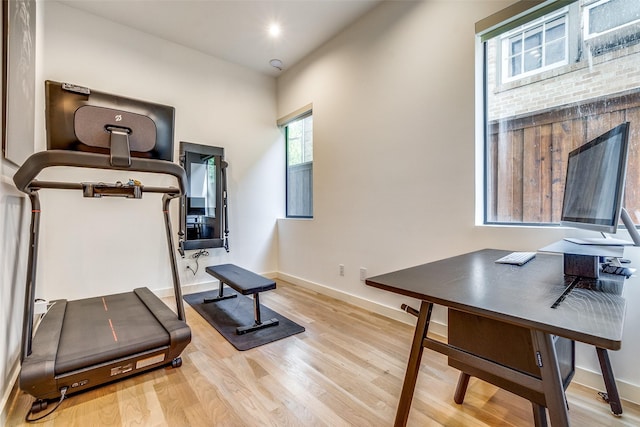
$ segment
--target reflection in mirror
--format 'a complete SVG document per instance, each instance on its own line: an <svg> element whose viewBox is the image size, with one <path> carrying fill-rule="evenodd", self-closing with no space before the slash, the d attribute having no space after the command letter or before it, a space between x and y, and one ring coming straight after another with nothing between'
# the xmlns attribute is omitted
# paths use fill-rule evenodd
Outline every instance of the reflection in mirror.
<svg viewBox="0 0 640 427"><path fill-rule="evenodd" d="M227 164L224 160L224 148L215 147L185 142L180 142L180 162L186 172L188 181L187 194L183 196L180 208L180 252L183 257L186 250L223 247L229 252L228 239L226 188L226 170Z"/></svg>

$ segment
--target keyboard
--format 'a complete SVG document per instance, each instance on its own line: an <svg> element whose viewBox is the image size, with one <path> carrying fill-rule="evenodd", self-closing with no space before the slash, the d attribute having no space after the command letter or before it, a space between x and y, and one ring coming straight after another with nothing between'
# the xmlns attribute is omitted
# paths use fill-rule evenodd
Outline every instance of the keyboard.
<svg viewBox="0 0 640 427"><path fill-rule="evenodd" d="M536 256L536 252L513 252L495 261L497 263L516 265L523 265L532 259Z"/></svg>

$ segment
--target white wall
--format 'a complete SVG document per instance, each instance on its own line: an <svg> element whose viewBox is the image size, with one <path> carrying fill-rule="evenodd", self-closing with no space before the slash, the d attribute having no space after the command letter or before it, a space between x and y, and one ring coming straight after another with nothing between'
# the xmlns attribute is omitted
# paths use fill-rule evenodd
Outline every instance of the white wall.
<svg viewBox="0 0 640 427"><path fill-rule="evenodd" d="M211 278L203 271L206 265L232 261L257 272L270 273L277 271L276 220L284 212L284 149L281 134L276 125L275 79L107 21L52 1L38 2L36 133L35 150L45 150L44 79L75 83L101 91L174 106L176 110L175 127L175 157L179 140L224 147L228 168L229 215L231 252L227 254L223 249L209 249L210 256L199 258L200 269L196 277L185 267L196 265L192 259L179 260L179 269L184 292L211 286ZM163 295L172 286L160 197L149 193L140 200L126 200L117 198L83 199L78 191L42 191L41 240L37 281L37 296L48 299L61 298L71 299L126 291L145 285ZM6 398L12 386L19 355L27 243L23 244L22 257L18 252L20 230L28 233L28 218L20 226L19 196L12 183L13 168L4 167L5 178L0 187L0 206L2 218L0 254L3 268L0 301L2 325L12 325L2 329L0 360L1 393ZM144 174L85 172L55 168L38 177L110 182L138 178L146 185L175 183L170 179L158 179ZM177 232L177 202L173 202L173 228ZM23 210L30 211L28 202Z"/></svg>
<svg viewBox="0 0 640 427"><path fill-rule="evenodd" d="M27 255L29 232L30 206L27 197L16 189L12 179L13 175L17 169L16 165L5 160L3 155L0 159L0 323L0 390L0 425L5 425L11 390L18 374L21 346L23 315L27 261ZM20 143L33 145L34 141L22 141L8 140L12 144Z"/></svg>
<svg viewBox="0 0 640 427"><path fill-rule="evenodd" d="M15 188L11 179L6 176L7 171L13 173L12 169L3 159L0 163L0 237L0 311L0 344L0 383L2 387L0 391L0 425L4 424L6 414L3 412L13 383L16 377L20 352L25 277L29 211L28 201Z"/></svg>
<svg viewBox="0 0 640 427"><path fill-rule="evenodd" d="M261 273L277 271L275 239L276 218L283 213L283 150L280 133L276 127L275 84L274 79L96 17L55 2L43 2L44 17L39 94L43 97L43 81L47 79L78 84L97 90L174 106L176 110L175 129L175 155L177 160L178 141L185 141L224 147L229 166L228 174L231 252L227 255L223 249L210 249L208 258L199 258L200 269L196 278L186 268L187 262L195 269L195 261L187 259L181 262L180 269L183 285L210 281L203 266L223 262L234 262ZM51 192L41 195L43 208L41 252L38 278L39 293L46 298L62 297L71 299L110 292L126 291L135 286L147 286L154 290L171 287L170 272L159 196L145 195L143 200L105 199L83 199L78 192ZM155 177L128 173L98 175L91 173L64 173L91 181L138 178L146 185L156 182ZM44 111L40 108L37 118L37 148L45 149ZM177 209L174 209L174 230L177 231Z"/></svg>
<svg viewBox="0 0 640 427"><path fill-rule="evenodd" d="M407 319L398 311L401 303L413 301L365 286L359 279L359 268L364 267L371 276L486 247L514 250L535 250L563 237L567 230L514 227L475 226L475 52L474 23L506 6L513 1L467 1L385 2L283 75L278 80L278 112L280 117L312 102L314 115L314 220L279 220L279 269L282 276L302 285L313 287L384 313ZM632 361L640 346L629 332L624 339L624 351L610 354L624 396L639 401L640 375ZM583 383L600 376L590 376L589 371L599 372L593 348L580 348L577 361ZM632 331L640 321L637 314L640 310L630 298L627 329ZM434 319L444 323L444 310L439 310ZM345 277L339 276L338 264L345 264Z"/></svg>

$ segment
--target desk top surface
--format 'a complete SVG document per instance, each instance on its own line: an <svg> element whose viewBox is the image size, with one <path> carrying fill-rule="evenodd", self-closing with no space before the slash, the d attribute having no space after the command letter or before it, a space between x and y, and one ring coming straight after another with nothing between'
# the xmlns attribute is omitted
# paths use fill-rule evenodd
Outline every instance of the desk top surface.
<svg viewBox="0 0 640 427"><path fill-rule="evenodd" d="M532 260L522 266L496 264L495 260L511 252L502 250L485 249L373 277L366 280L367 285L475 314L539 330L612 350L620 349L627 300L621 296L625 277L608 275L597 281L584 281L574 288L557 308L553 309L552 305L562 294L569 282L565 282L563 271L563 259L561 255L540 253Z"/></svg>

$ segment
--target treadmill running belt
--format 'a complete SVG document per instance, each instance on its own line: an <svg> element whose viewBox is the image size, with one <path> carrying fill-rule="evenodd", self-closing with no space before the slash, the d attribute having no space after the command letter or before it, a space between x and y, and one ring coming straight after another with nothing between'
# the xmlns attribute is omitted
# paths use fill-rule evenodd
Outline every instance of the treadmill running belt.
<svg viewBox="0 0 640 427"><path fill-rule="evenodd" d="M127 356L150 349L170 344L170 336L134 292L130 292L67 302L65 315L54 369L57 375Z"/></svg>

